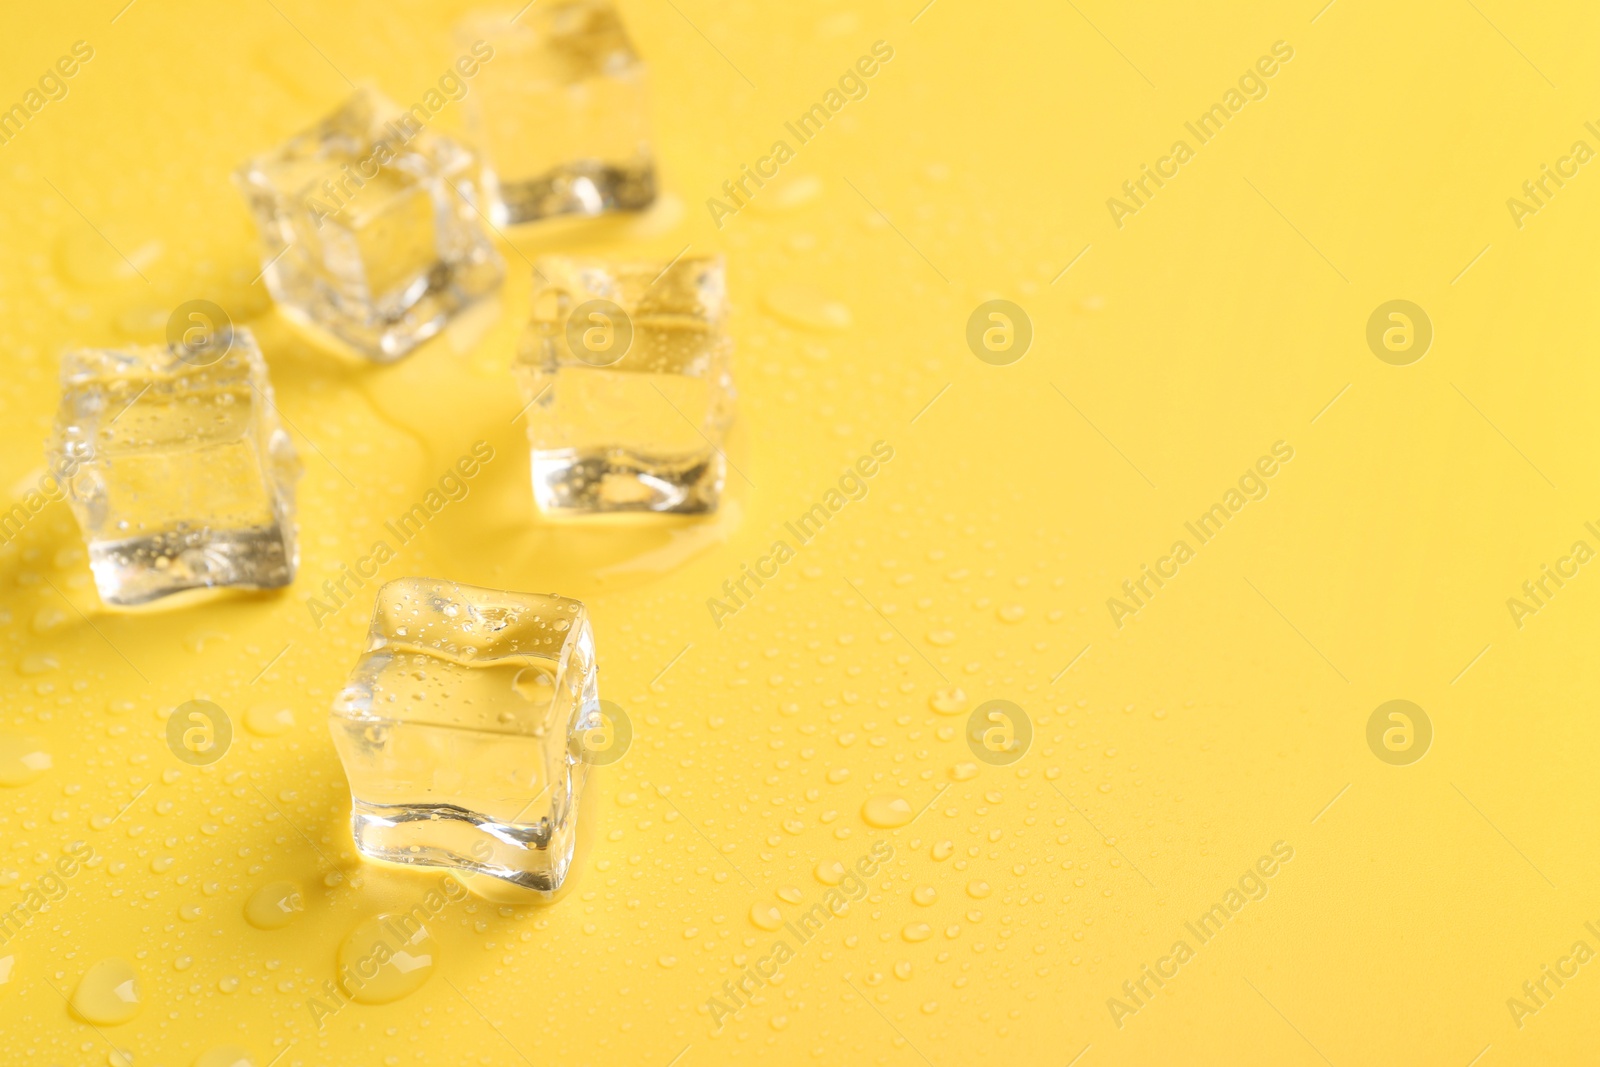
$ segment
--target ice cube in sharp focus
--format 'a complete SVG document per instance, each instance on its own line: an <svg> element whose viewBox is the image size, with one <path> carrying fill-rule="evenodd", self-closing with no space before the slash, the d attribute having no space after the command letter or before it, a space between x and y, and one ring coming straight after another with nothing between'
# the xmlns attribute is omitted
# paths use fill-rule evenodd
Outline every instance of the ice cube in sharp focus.
<svg viewBox="0 0 1600 1067"><path fill-rule="evenodd" d="M562 215L590 216L616 210L642 210L655 201L655 172L649 144L644 65L635 51L610 0L559 0L530 6L512 23L507 12L484 13L467 20L458 32L458 41L493 41L494 57L483 63L463 102L476 144L485 161L485 184L495 225L514 225Z"/></svg>
<svg viewBox="0 0 1600 1067"><path fill-rule="evenodd" d="M366 856L389 861L478 871L534 891L552 892L560 887L573 855L579 799L588 769L578 737L601 724L592 633L583 604L560 596L495 591L426 578L403 578L384 585L378 595L366 650L335 703L329 724L352 791L354 841Z"/></svg>
<svg viewBox="0 0 1600 1067"><path fill-rule="evenodd" d="M234 176L247 198L262 237L265 280L275 300L290 317L381 362L395 360L441 330L458 311L499 287L504 271L472 205L474 160L465 148L424 128L414 111L402 111L371 90L361 90L333 115L269 153L248 162Z"/></svg>
<svg viewBox="0 0 1600 1067"><path fill-rule="evenodd" d="M161 345L67 351L61 363L62 398L49 451L50 469L67 471L67 497L88 544L91 568L103 602L132 606L188 589L228 586L271 588L291 583L298 560L294 518L294 483L302 471L291 441L279 423L265 363L249 329L235 326L223 344L204 350Z"/></svg>
<svg viewBox="0 0 1600 1067"><path fill-rule="evenodd" d="M670 263L609 263L560 257L541 257L535 268L534 314L522 340L516 366L526 401L535 499L542 512L556 517L618 512L702 513L717 508L726 472L721 440L732 419L734 398L723 262L719 256L686 256Z"/></svg>

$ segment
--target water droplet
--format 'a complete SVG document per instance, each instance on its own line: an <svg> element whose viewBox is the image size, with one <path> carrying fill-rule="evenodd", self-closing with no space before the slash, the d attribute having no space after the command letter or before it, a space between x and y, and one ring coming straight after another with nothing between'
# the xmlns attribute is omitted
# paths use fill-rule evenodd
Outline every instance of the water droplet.
<svg viewBox="0 0 1600 1067"><path fill-rule="evenodd" d="M248 1051L237 1046L227 1045L210 1048L194 1060L194 1067L255 1067L255 1063Z"/></svg>
<svg viewBox="0 0 1600 1067"><path fill-rule="evenodd" d="M136 971L131 964L119 958L108 958L91 966L79 982L71 998L71 1009L77 1017L92 1024L113 1025L129 1021L137 1014L140 1004Z"/></svg>
<svg viewBox="0 0 1600 1067"><path fill-rule="evenodd" d="M32 782L52 766L52 758L44 742L36 737L10 734L0 734L0 786L19 786Z"/></svg>
<svg viewBox="0 0 1600 1067"><path fill-rule="evenodd" d="M951 686L937 690L930 696L929 703L931 708L940 714L947 715L957 715L968 709L968 697L959 686Z"/></svg>
<svg viewBox="0 0 1600 1067"><path fill-rule="evenodd" d="M818 881L825 885L834 886L839 885L847 873L843 864L835 860L823 860L817 864L814 870L814 875Z"/></svg>
<svg viewBox="0 0 1600 1067"><path fill-rule="evenodd" d="M967 886L967 891L968 895L976 899L982 899L987 897L991 894L992 890L989 884L982 880L976 879L969 882Z"/></svg>
<svg viewBox="0 0 1600 1067"><path fill-rule="evenodd" d="M979 770L976 764L972 762L964 762L952 766L950 773L952 778L957 781L966 781L977 777Z"/></svg>
<svg viewBox="0 0 1600 1067"><path fill-rule="evenodd" d="M909 942L920 942L929 939L932 934L931 927L925 923L909 923L901 931L903 939Z"/></svg>
<svg viewBox="0 0 1600 1067"><path fill-rule="evenodd" d="M771 931L779 929L783 924L783 918L779 909L772 905L763 903L757 903L750 909L750 918L752 923L761 929Z"/></svg>
<svg viewBox="0 0 1600 1067"><path fill-rule="evenodd" d="M136 268L132 264L147 266L160 256L161 246L158 242L149 242L133 250L131 261L123 259L105 240L93 234L71 230L61 237L56 246L56 258L58 266L69 282L82 287L94 287L134 277Z"/></svg>
<svg viewBox="0 0 1600 1067"><path fill-rule="evenodd" d="M793 284L779 284L768 289L763 296L763 303L772 314L791 325L806 329L821 331L844 331L853 324L853 315L849 307L808 286Z"/></svg>
<svg viewBox="0 0 1600 1067"><path fill-rule="evenodd" d="M848 768L842 767L836 767L829 770L826 775L826 780L831 784L839 784L847 780L850 776L850 772Z"/></svg>
<svg viewBox="0 0 1600 1067"><path fill-rule="evenodd" d="M55 657L41 654L32 654L24 657L18 664L18 672L25 676L35 676L51 672L59 668L59 662Z"/></svg>
<svg viewBox="0 0 1600 1067"><path fill-rule="evenodd" d="M364 975L377 966L376 975L354 990L353 999L364 1004L382 1004L401 999L421 987L433 972L438 954L438 945L429 931L408 913L390 914L374 915L360 923L346 936L338 951L339 968L349 967L353 973Z"/></svg>
<svg viewBox="0 0 1600 1067"><path fill-rule="evenodd" d="M934 887L927 885L923 885L916 888L911 895L913 902L920 906L931 906L937 899L938 894Z"/></svg>
<svg viewBox="0 0 1600 1067"><path fill-rule="evenodd" d="M265 737L272 737L281 735L294 727L295 721L292 710L280 705L258 705L249 709L245 716L245 726L251 733Z"/></svg>
<svg viewBox="0 0 1600 1067"><path fill-rule="evenodd" d="M1008 623L1018 623L1026 616L1026 610L1024 606L1017 604L1008 604L997 609L997 617L1002 621Z"/></svg>
<svg viewBox="0 0 1600 1067"><path fill-rule="evenodd" d="M813 175L801 175L763 190L760 196L750 200L750 207L759 214L776 214L794 211L818 198L825 188L821 179Z"/></svg>
<svg viewBox="0 0 1600 1067"><path fill-rule="evenodd" d="M914 818L915 814L908 801L899 797L883 795L870 798L862 805L861 816L869 826L888 829L904 826Z"/></svg>
<svg viewBox="0 0 1600 1067"><path fill-rule="evenodd" d="M244 907L244 916L251 925L263 930L280 929L290 924L304 909L303 897L299 886L293 881L274 881L261 886L249 898Z"/></svg>
<svg viewBox="0 0 1600 1067"><path fill-rule="evenodd" d="M776 894L779 898L790 904L799 904L803 899L803 891L797 887L791 886L786 886L778 889Z"/></svg>
<svg viewBox="0 0 1600 1067"><path fill-rule="evenodd" d="M947 630L934 630L927 633L927 640L932 644L938 646L948 646L953 644L957 641L957 636L953 631Z"/></svg>
<svg viewBox="0 0 1600 1067"><path fill-rule="evenodd" d="M937 861L941 861L949 858L954 853L954 846L952 841L948 840L943 840L936 843L932 846L931 853L932 858Z"/></svg>
<svg viewBox="0 0 1600 1067"><path fill-rule="evenodd" d="M512 688L521 697L532 702L547 703L554 698L553 679L549 671L542 667L529 666L519 670L512 680Z"/></svg>
<svg viewBox="0 0 1600 1067"><path fill-rule="evenodd" d="M32 621L32 627L35 633L42 635L48 634L63 627L69 622L70 618L64 609L52 606L39 608Z"/></svg>

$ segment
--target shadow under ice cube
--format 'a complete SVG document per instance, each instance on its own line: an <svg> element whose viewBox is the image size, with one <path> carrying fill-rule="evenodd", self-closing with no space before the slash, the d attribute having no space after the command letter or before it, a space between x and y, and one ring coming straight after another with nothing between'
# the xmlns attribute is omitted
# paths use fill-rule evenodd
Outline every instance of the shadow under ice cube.
<svg viewBox="0 0 1600 1067"><path fill-rule="evenodd" d="M499 287L504 270L471 203L474 159L457 143L424 129L413 112L402 111L370 90L362 90L329 118L241 168L234 178L246 196L263 240L264 280L281 309L294 320L381 362L395 360L444 328L455 314Z"/></svg>
<svg viewBox="0 0 1600 1067"><path fill-rule="evenodd" d="M554 893L566 877L576 842L578 807L588 768L580 736L601 725L593 637L582 603L558 596L503 592L423 578L404 578L388 583L379 591L366 649L334 704L329 724L351 787L353 836L360 852L374 859L479 872L538 893Z"/></svg>
<svg viewBox="0 0 1600 1067"><path fill-rule="evenodd" d="M64 472L68 501L87 542L91 567L101 599L110 605L136 605L186 590L216 587L276 588L291 583L298 560L294 514L294 483L302 471L290 439L279 424L266 366L249 329L233 328L226 349L196 350L164 345L67 351L61 363L62 398L49 451L50 469Z"/></svg>

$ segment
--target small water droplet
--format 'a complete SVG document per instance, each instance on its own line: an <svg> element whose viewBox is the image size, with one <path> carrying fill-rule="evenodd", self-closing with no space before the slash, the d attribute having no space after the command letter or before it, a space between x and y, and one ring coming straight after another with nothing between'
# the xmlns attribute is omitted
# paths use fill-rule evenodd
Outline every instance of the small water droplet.
<svg viewBox="0 0 1600 1067"><path fill-rule="evenodd" d="M382 1004L401 999L421 987L433 972L438 955L438 946L430 932L409 913L375 915L358 924L345 938L338 951L338 964L364 976L376 966L376 975L354 990L352 999L365 1004Z"/></svg>
<svg viewBox="0 0 1600 1067"><path fill-rule="evenodd" d="M36 737L11 734L0 734L0 786L21 786L33 781L53 765L52 757L44 742Z"/></svg>
<svg viewBox="0 0 1600 1067"><path fill-rule="evenodd" d="M194 1060L194 1067L256 1067L255 1061L247 1050L233 1045L211 1047Z"/></svg>
<svg viewBox="0 0 1600 1067"><path fill-rule="evenodd" d="M274 881L261 886L249 898L244 907L244 916L251 925L263 930L281 929L292 923L305 908L299 885L291 881Z"/></svg>
<svg viewBox="0 0 1600 1067"><path fill-rule="evenodd" d="M916 816L908 801L896 796L880 795L868 799L862 806L861 816L868 825L878 828L891 829L906 825Z"/></svg>
<svg viewBox="0 0 1600 1067"><path fill-rule="evenodd" d="M793 326L816 331L844 331L853 324L853 314L848 306L810 287L797 284L778 284L768 289L763 296L763 303L772 314Z"/></svg>
<svg viewBox="0 0 1600 1067"><path fill-rule="evenodd" d="M834 886L839 885L843 880L847 872L843 864L836 860L823 860L817 864L814 870L814 875L818 881L825 885Z"/></svg>
<svg viewBox="0 0 1600 1067"><path fill-rule="evenodd" d="M82 1020L96 1025L115 1025L130 1021L137 1013L140 1006L137 975L131 963L118 958L107 958L91 966L78 983L70 1002L73 1013Z"/></svg>
<svg viewBox="0 0 1600 1067"><path fill-rule="evenodd" d="M280 705L257 705L247 711L244 722L246 727L251 733L265 737L273 737L281 735L294 727L295 719L291 709Z"/></svg>

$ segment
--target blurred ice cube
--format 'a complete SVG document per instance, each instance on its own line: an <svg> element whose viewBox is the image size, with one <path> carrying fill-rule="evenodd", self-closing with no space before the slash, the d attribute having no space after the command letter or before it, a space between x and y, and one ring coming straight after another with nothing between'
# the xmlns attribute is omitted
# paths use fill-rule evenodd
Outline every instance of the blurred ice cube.
<svg viewBox="0 0 1600 1067"><path fill-rule="evenodd" d="M243 166L234 176L248 201L262 237L265 283L287 315L377 361L393 361L442 329L456 312L499 287L504 269L472 205L474 160L462 146L425 128L416 111L403 111L372 91L363 89L324 121Z"/></svg>
<svg viewBox="0 0 1600 1067"><path fill-rule="evenodd" d="M644 65L636 53L610 0L558 0L530 5L518 16L514 10L469 17L458 33L460 41L493 41L494 57L483 63L464 101L476 146L485 160L484 182L496 226L512 225L565 215L590 216L617 210L640 210L652 204L656 193L655 172L649 144Z"/></svg>

